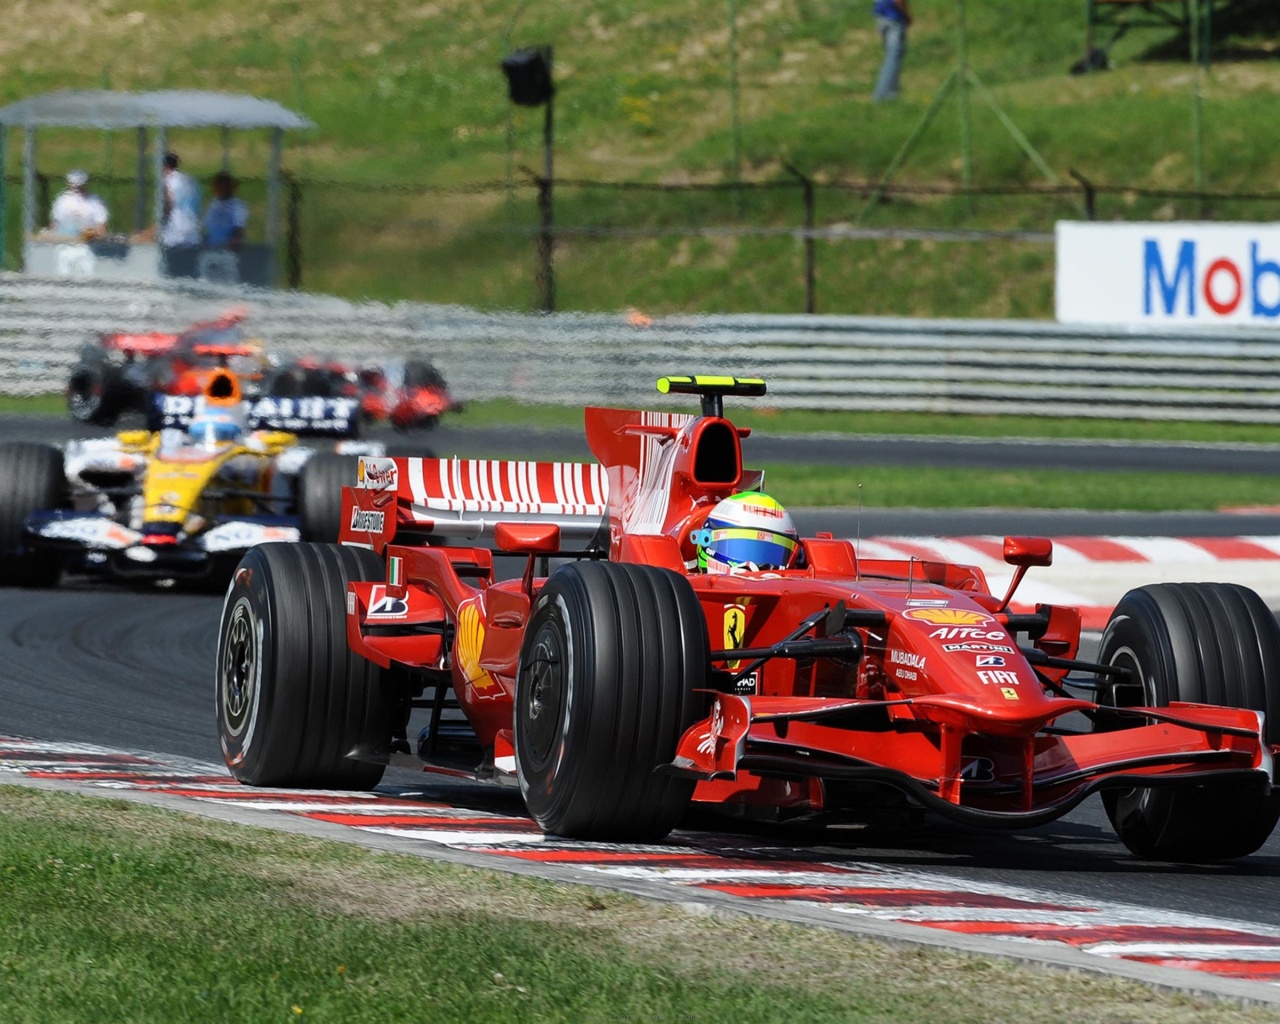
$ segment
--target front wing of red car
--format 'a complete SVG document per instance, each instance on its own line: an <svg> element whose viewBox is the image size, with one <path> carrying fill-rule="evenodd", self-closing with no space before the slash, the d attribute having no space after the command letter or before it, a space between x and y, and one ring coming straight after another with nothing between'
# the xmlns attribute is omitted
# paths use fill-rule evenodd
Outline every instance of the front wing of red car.
<svg viewBox="0 0 1280 1024"><path fill-rule="evenodd" d="M983 733L983 708L948 695L885 701L845 699L744 696L716 693L708 716L685 731L672 762L659 769L713 783L717 801L733 792L724 785L750 776L876 782L899 789L925 807L953 819L987 826L1024 827L1056 819L1096 790L1245 780L1269 788L1274 780L1273 752L1264 739L1263 716L1253 711L1177 702L1166 708L1111 708L1080 700L1057 700L1052 713L1026 722L1023 735ZM1070 712L1094 718L1094 732L1061 733L1045 727Z"/></svg>

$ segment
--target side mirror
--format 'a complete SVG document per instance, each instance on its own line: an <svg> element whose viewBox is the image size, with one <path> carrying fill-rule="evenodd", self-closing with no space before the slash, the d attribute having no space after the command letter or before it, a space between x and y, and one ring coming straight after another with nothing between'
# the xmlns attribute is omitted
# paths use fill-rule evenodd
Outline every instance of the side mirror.
<svg viewBox="0 0 1280 1024"><path fill-rule="evenodd" d="M1051 566L1053 559L1053 545L1050 538L1005 536L1004 541L1003 558L1006 563L1022 568Z"/></svg>
<svg viewBox="0 0 1280 1024"><path fill-rule="evenodd" d="M1021 581L1030 567L1051 566L1053 546L1049 538L1005 536L1004 541L1003 557L1005 562L1016 567L1008 590L998 610L1002 612L1006 610Z"/></svg>
<svg viewBox="0 0 1280 1024"><path fill-rule="evenodd" d="M553 554L560 550L561 536L559 525L552 523L533 523L499 522L494 527L495 546L502 552L528 554L522 581L523 592L532 600L532 585L538 556Z"/></svg>
<svg viewBox="0 0 1280 1024"><path fill-rule="evenodd" d="M499 551L534 555L539 554L551 554L559 551L561 542L559 525L552 523L530 523L498 522L494 529L495 545Z"/></svg>

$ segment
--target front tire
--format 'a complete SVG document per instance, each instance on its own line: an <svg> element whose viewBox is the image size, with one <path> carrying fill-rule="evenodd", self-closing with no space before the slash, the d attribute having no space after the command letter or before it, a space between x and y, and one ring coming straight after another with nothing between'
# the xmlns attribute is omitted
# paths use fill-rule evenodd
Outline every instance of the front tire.
<svg viewBox="0 0 1280 1024"><path fill-rule="evenodd" d="M1128 667L1134 683L1114 687L1112 703L1122 706L1166 706L1172 701L1190 701L1265 712L1267 744L1280 744L1280 627L1260 597L1249 588L1228 584L1159 584L1131 590L1117 604L1101 641L1099 662ZM1143 788L1103 792L1104 806L1119 837L1132 852L1144 858L1188 862L1220 861L1252 854L1268 839L1280 817L1280 789L1267 794L1261 778L1257 787L1199 785L1186 788Z"/></svg>
<svg viewBox="0 0 1280 1024"><path fill-rule="evenodd" d="M346 590L349 580L382 580L383 562L369 550L335 545L273 543L253 547L240 562L224 603L219 634L217 670L217 725L224 758L234 777L248 785L369 790L381 780L385 765L352 760L346 756L356 745L378 750L389 749L392 726L382 669L349 650L346 637Z"/></svg>
<svg viewBox="0 0 1280 1024"><path fill-rule="evenodd" d="M24 550L23 530L26 520L34 512L59 508L64 505L67 486L62 452L51 445L18 442L0 445L0 478L5 484L0 490L0 586L42 588L55 587L61 574L62 559L56 552Z"/></svg>
<svg viewBox="0 0 1280 1024"><path fill-rule="evenodd" d="M598 562L569 564L559 569L541 589L527 626L518 666L514 720L516 766L520 786L530 813L546 832L568 837L614 841L650 841L662 838L673 828L691 801L694 782L654 772L674 758L679 738L698 716L699 702L694 689L706 685L709 645L704 613L688 581L676 573L654 567Z"/></svg>

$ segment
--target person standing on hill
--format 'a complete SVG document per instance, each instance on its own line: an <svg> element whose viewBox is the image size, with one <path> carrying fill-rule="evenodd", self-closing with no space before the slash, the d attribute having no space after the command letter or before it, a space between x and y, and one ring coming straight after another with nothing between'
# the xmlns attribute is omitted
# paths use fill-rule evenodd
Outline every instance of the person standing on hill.
<svg viewBox="0 0 1280 1024"><path fill-rule="evenodd" d="M873 97L873 103L895 100L899 96L900 73L907 46L907 31L913 20L910 11L909 0L874 0L873 13L884 47L884 61L879 74Z"/></svg>

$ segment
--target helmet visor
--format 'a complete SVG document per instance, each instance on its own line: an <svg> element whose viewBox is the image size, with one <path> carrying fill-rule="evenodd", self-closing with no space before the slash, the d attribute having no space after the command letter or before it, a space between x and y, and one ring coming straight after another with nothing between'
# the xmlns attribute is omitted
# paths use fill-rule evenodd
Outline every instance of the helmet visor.
<svg viewBox="0 0 1280 1024"><path fill-rule="evenodd" d="M797 548L797 541L787 535L770 531L733 527L711 530L710 542L706 547L708 563L714 562L732 567L749 566L759 569L778 569L788 567Z"/></svg>

